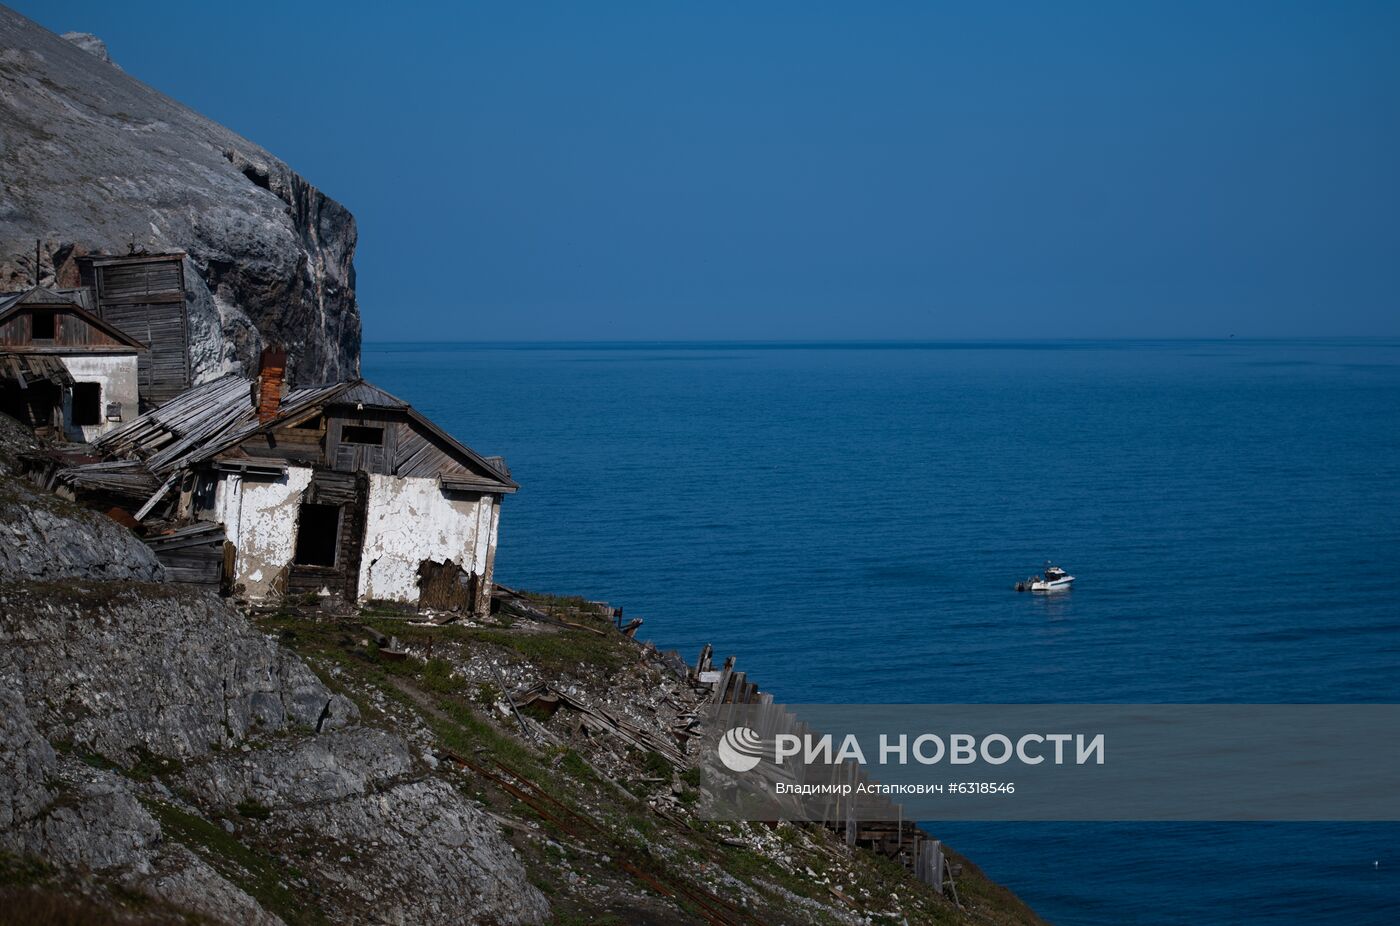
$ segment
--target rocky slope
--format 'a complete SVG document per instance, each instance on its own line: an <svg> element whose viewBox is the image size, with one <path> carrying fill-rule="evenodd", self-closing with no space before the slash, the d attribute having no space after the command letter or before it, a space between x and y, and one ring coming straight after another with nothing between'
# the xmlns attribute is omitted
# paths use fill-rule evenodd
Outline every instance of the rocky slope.
<svg viewBox="0 0 1400 926"><path fill-rule="evenodd" d="M182 922L191 914L220 923L539 923L549 907L487 812L433 772L434 763L391 732L363 725L355 703L328 688L297 656L260 632L228 602L202 591L156 582L162 570L139 540L112 522L33 489L13 475L18 456L33 444L22 428L0 416L0 600L0 922L32 922L49 912L61 922L115 921Z"/></svg>
<svg viewBox="0 0 1400 926"><path fill-rule="evenodd" d="M5 7L0 7L0 291L32 284L36 238L41 240L40 278L45 284L76 285L76 257L85 253L186 250L185 274L192 307L192 363L198 382L234 370L250 370L264 341L276 341L290 347L290 377L301 383L341 379L358 371L360 332L353 265L356 231L353 216L267 151L141 83L110 62L100 40L82 33L60 38Z"/></svg>
<svg viewBox="0 0 1400 926"><path fill-rule="evenodd" d="M99 516L42 493L15 476L34 438L0 416L0 550L17 549L0 557L0 923L94 923L673 924L1039 924L1035 915L969 865L960 879L961 907L913 878L897 862L845 844L822 826L716 824L695 815L701 774L679 751L669 732L706 697L671 660L619 633L584 601L533 596L486 621L440 625L389 612L328 610L318 601L287 601L275 612L246 613L211 593L159 581L160 569L137 538ZM542 686L557 694L515 713L505 697Z"/></svg>

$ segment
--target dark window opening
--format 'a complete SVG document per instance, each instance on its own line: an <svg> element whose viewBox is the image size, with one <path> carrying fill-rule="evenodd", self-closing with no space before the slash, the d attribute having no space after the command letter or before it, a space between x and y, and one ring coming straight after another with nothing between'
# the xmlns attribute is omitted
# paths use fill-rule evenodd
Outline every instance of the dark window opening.
<svg viewBox="0 0 1400 926"><path fill-rule="evenodd" d="M383 445L384 428L363 426L345 425L342 429L341 439L343 443L374 445Z"/></svg>
<svg viewBox="0 0 1400 926"><path fill-rule="evenodd" d="M49 311L33 311L31 315L32 332L31 337L35 340L53 340L56 335L56 313Z"/></svg>
<svg viewBox="0 0 1400 926"><path fill-rule="evenodd" d="M71 423L75 426L98 425L102 420L101 391L99 383L79 382L72 386Z"/></svg>
<svg viewBox="0 0 1400 926"><path fill-rule="evenodd" d="M323 418L318 415L304 421L293 426L294 429L319 430L322 428Z"/></svg>
<svg viewBox="0 0 1400 926"><path fill-rule="evenodd" d="M297 565L335 567L338 544L340 513L339 506L318 504L301 504L299 511L298 528L294 561Z"/></svg>

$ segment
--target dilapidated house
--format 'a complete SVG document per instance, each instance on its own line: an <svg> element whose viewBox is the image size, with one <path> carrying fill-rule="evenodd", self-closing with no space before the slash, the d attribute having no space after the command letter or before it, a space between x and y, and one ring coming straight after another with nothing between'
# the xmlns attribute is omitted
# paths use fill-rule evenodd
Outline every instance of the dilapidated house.
<svg viewBox="0 0 1400 926"><path fill-rule="evenodd" d="M145 352L144 345L120 329L96 316L83 304L84 294L36 287L23 292L0 295L0 410L40 431L78 442L92 441L136 416L139 406L139 359Z"/></svg>
<svg viewBox="0 0 1400 926"><path fill-rule="evenodd" d="M58 474L58 482L74 494L101 505L127 506L150 533L148 540L178 579L221 582L240 597L259 602L291 594L314 593L356 602L389 601L429 608L483 613L489 606L501 500L518 489L502 459L482 457L444 432L403 401L363 380L286 390L280 377L285 355L268 350L258 379L230 376L192 388L95 442L104 462L72 467Z"/></svg>

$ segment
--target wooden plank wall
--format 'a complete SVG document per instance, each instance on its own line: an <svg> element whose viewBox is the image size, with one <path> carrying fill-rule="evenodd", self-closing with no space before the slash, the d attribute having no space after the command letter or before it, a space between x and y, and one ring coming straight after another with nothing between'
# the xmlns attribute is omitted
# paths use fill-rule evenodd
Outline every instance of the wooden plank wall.
<svg viewBox="0 0 1400 926"><path fill-rule="evenodd" d="M184 545L161 545L154 549L155 554L165 567L168 580L217 588L221 584L224 555L224 537L220 535Z"/></svg>
<svg viewBox="0 0 1400 926"><path fill-rule="evenodd" d="M98 266L95 271L100 316L151 348L139 358L142 398L145 403L160 404L188 388L191 382L187 344L188 330L181 258L171 257L158 260L142 260Z"/></svg>
<svg viewBox="0 0 1400 926"><path fill-rule="evenodd" d="M55 315L55 335L53 339L40 342L42 347L122 347L120 343L105 332L93 326L77 315L57 309L37 309L37 311L49 311ZM0 325L0 345L7 347L19 347L32 345L32 318L34 309L22 311Z"/></svg>
<svg viewBox="0 0 1400 926"><path fill-rule="evenodd" d="M328 416L326 449L327 463L334 470L344 473L362 471L380 474L391 474L391 464L403 430L402 413L369 409L360 412L336 412ZM351 443L342 439L346 426L360 426L384 429L383 442L378 445Z"/></svg>
<svg viewBox="0 0 1400 926"><path fill-rule="evenodd" d="M358 594L358 582L367 517L368 477L362 473L350 474L318 469L313 476L311 484L302 497L302 503L339 506L340 513L336 563L334 567L291 566L288 577L288 593L295 594L318 592L323 586L353 602Z"/></svg>
<svg viewBox="0 0 1400 926"><path fill-rule="evenodd" d="M248 455L256 458L279 459L302 465L317 465L325 463L325 448L326 429L323 419L317 428L281 427L267 433L258 434L243 441L239 446Z"/></svg>
<svg viewBox="0 0 1400 926"><path fill-rule="evenodd" d="M399 440L392 470L397 474L410 477L437 477L447 473L469 471L467 467L463 466L434 435L420 431L407 422L404 427L405 432Z"/></svg>
<svg viewBox="0 0 1400 926"><path fill-rule="evenodd" d="M320 428L278 427L270 433L256 435L242 442L239 448L252 457L283 459L304 465L321 464L339 473L369 472L375 474L433 478L450 473L473 472L455 458L435 435L422 431L401 411L382 409L332 409L322 420ZM378 445L353 443L343 440L346 426L376 427L384 430L383 442Z"/></svg>

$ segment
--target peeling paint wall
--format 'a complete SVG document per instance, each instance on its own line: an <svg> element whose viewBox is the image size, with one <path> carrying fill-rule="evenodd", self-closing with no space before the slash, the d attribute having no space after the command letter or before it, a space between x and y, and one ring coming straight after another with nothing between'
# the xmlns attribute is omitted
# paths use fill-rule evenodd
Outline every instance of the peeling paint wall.
<svg viewBox="0 0 1400 926"><path fill-rule="evenodd" d="M139 415L138 358L133 354L86 354L58 356L76 383L96 382L100 389L100 409L101 419L97 425L72 426L72 394L65 391L63 412L66 436L74 441L89 442ZM106 416L107 406L112 403L120 403L122 420L109 421Z"/></svg>
<svg viewBox="0 0 1400 926"><path fill-rule="evenodd" d="M300 501L312 478L310 467L289 467L287 475L277 479L247 478L239 474L220 474L215 491L214 518L224 524L228 540L235 544L236 553L234 584L243 586L243 594L251 600L265 599L273 590L273 583L291 561L294 555Z"/></svg>
<svg viewBox="0 0 1400 926"><path fill-rule="evenodd" d="M445 495L434 478L409 478L371 474L370 479L365 539L358 587L360 599L377 599L416 603L418 599L418 566L423 560L454 561L468 572L484 576L494 555L496 515L493 496Z"/></svg>
<svg viewBox="0 0 1400 926"><path fill-rule="evenodd" d="M366 512L365 538L357 587L359 600L378 599L416 604L419 596L419 565L425 560L456 562L466 572L481 576L480 602L489 603L491 571L494 563L499 507L494 497L442 492L436 478L410 478L370 474ZM221 521L236 550L234 583L249 600L261 600L281 591L275 584L295 555L299 505L314 476L311 468L292 466L286 476L273 480L247 477L232 473L218 474L209 519Z"/></svg>

